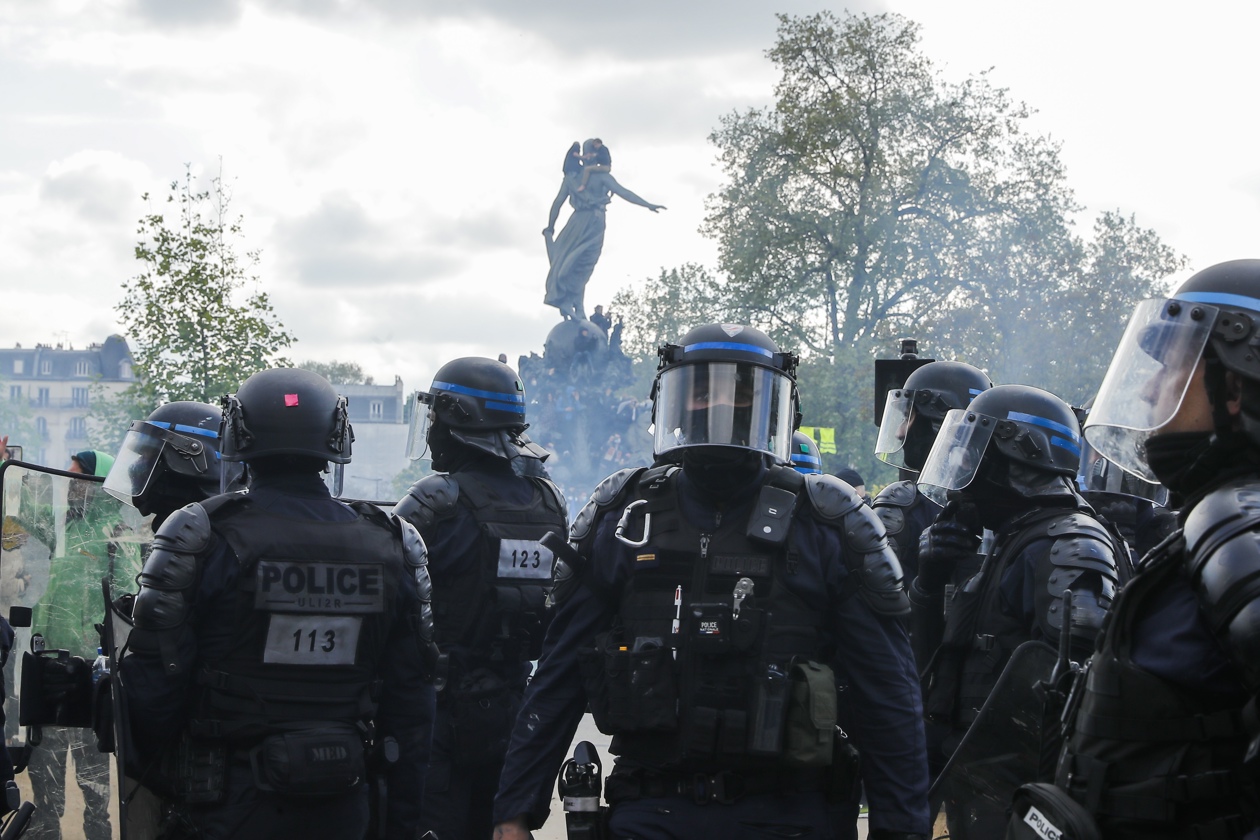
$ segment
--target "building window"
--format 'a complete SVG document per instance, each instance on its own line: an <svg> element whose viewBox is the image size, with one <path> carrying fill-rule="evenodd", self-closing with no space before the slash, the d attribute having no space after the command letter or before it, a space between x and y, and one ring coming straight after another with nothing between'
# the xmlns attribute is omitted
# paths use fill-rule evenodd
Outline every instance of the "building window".
<svg viewBox="0 0 1260 840"><path fill-rule="evenodd" d="M133 378L132 363L128 360L120 362L119 366L120 370L120 379L128 380Z"/></svg>
<svg viewBox="0 0 1260 840"><path fill-rule="evenodd" d="M67 438L72 439L81 439L86 437L86 418L80 417L75 417L70 419L69 424L69 429L67 434Z"/></svg>
<svg viewBox="0 0 1260 840"><path fill-rule="evenodd" d="M22 394L22 389L20 385L10 385L10 400L15 402L20 401Z"/></svg>
<svg viewBox="0 0 1260 840"><path fill-rule="evenodd" d="M19 375L24 373L24 359L15 359L13 362L13 373Z"/></svg>
<svg viewBox="0 0 1260 840"><path fill-rule="evenodd" d="M40 387L37 391L36 405L40 407L45 407L50 405L50 389L46 387Z"/></svg>
<svg viewBox="0 0 1260 840"><path fill-rule="evenodd" d="M36 418L35 422L36 426L36 431L39 438L46 440L48 437L48 426L47 419L41 416Z"/></svg>
<svg viewBox="0 0 1260 840"><path fill-rule="evenodd" d="M77 387L72 389L72 406L77 407L87 407L89 404L89 389L85 387Z"/></svg>
<svg viewBox="0 0 1260 840"><path fill-rule="evenodd" d="M76 376L86 376L90 374L90 362L86 359L81 359L76 362L75 373Z"/></svg>
<svg viewBox="0 0 1260 840"><path fill-rule="evenodd" d="M373 400L370 402L369 411L370 419L375 420L380 420L383 416L383 402L379 400Z"/></svg>
<svg viewBox="0 0 1260 840"><path fill-rule="evenodd" d="M50 375L52 372L52 364L51 360L41 360L40 367L40 375Z"/></svg>

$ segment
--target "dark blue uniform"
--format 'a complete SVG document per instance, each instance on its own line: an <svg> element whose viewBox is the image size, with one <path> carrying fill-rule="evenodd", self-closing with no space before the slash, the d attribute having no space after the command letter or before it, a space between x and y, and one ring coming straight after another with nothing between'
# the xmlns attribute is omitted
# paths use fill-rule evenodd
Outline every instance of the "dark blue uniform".
<svg viewBox="0 0 1260 840"><path fill-rule="evenodd" d="M819 521L804 505L799 505L792 524L797 566L785 579L788 590L826 617L822 631L837 652L830 665L852 699L840 721L862 753L862 774L871 808L872 830L926 834L930 826L926 798L928 784L919 690L907 635L896 617L878 615L856 592L843 558L843 534L839 528ZM578 665L578 650L589 647L596 634L608 628L618 606L595 592L621 592L630 576L637 551L613 538L621 508L606 510L595 523L588 579L559 605L548 631L544 652L513 734L495 806L496 823L523 815L531 829L540 826L547 817L555 776L588 702ZM704 836L847 836L856 807L841 810L827 805L820 790L745 796L730 804L697 804L688 796L645 797L614 806L611 826L615 836L700 837ZM703 530L718 528L719 511L702 500L683 473L679 475L678 495L681 517ZM747 517L761 484L756 482L721 515L728 518ZM790 835L776 834L783 830L803 832Z"/></svg>
<svg viewBox="0 0 1260 840"><path fill-rule="evenodd" d="M518 711L531 668L530 662L517 660L489 661L488 651L476 652L461 640L449 641L440 635L438 641L449 660L450 673L455 681L477 668L502 682L502 692L494 702L507 704L501 715L503 725L499 731L476 733L487 740L503 740L494 757L471 766L460 761L454 735L456 704L453 685L439 694L431 760L426 776L422 826L445 840L489 837L492 830L490 807L496 792L509 728ZM473 609L493 610L492 604L449 603L445 583L469 571L468 567L481 559L482 528L470 508L455 503L449 515L419 528L430 552L429 572L435 587L440 632L444 611L463 613ZM493 487L505 505L522 508L529 504L537 491L534 483L513 473L511 466L504 460L483 459L458 474L477 478Z"/></svg>
<svg viewBox="0 0 1260 840"><path fill-rule="evenodd" d="M198 683L199 665L220 660L238 641L232 633L238 608L239 562L225 540L214 541L201 562L186 626L177 643L178 676L168 675L157 650L136 649L119 664L129 708L129 773L143 779L158 779L158 763L186 729ZM359 837L367 829L370 793L366 784L346 795L297 798L269 794L256 789L247 751L229 751L225 798L221 804L188 806L204 838ZM387 821L391 837L412 837L418 817L433 716L434 690L425 680L425 667L418 647L404 636L414 631L401 620L395 624L381 671L377 723L380 737L391 735L400 742L400 760L388 771L389 796ZM300 521L347 522L357 518L355 511L332 499L317 474L260 476L249 492L251 504L277 517ZM420 599L415 579L403 575L396 595L401 605ZM399 616L411 612L399 606Z"/></svg>

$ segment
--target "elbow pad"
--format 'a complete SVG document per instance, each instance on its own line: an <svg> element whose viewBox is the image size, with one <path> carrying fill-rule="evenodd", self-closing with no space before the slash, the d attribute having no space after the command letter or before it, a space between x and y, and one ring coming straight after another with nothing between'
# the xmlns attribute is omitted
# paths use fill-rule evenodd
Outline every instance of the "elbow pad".
<svg viewBox="0 0 1260 840"><path fill-rule="evenodd" d="M425 668L425 677L431 682L441 682L443 658L436 644L432 606L432 583L427 569L428 557L427 547L415 526L405 519L396 516L402 539L406 572L415 580L419 604L409 618Z"/></svg>
<svg viewBox="0 0 1260 840"><path fill-rule="evenodd" d="M136 596L132 612L134 627L128 643L138 650L157 650L168 673L179 673L179 667L175 659L175 641L186 621L191 610L201 563L200 557L210 545L212 538L209 516L200 504L193 503L172 514L155 535L152 550L138 578L140 589Z"/></svg>

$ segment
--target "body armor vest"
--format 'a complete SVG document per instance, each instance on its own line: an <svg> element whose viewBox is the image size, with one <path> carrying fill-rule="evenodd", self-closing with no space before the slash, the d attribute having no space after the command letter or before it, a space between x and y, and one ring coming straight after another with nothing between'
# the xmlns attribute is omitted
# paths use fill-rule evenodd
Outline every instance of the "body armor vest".
<svg viewBox="0 0 1260 840"><path fill-rule="evenodd" d="M354 724L374 717L377 688L375 681L396 614L399 580L406 573L401 536L377 507L355 503L358 520L327 522L282 517L257 508L239 496L224 504L206 503L214 532L231 546L240 562L233 636L238 641L225 657L205 663L197 675L198 695L190 731L193 735L247 741L305 724L327 722Z"/></svg>
<svg viewBox="0 0 1260 840"><path fill-rule="evenodd" d="M1242 837L1246 830L1240 807L1240 767L1248 743L1238 704L1224 697L1173 684L1136 666L1131 659L1134 631L1148 604L1171 586L1188 585L1182 576L1185 547L1179 534L1155 549L1142 573L1134 578L1121 594L1100 639L1097 652L1078 681L1067 714L1066 745L1060 759L1056 782L1096 817L1106 837L1121 838L1183 838L1187 840L1225 840Z"/></svg>
<svg viewBox="0 0 1260 840"><path fill-rule="evenodd" d="M1001 608L1001 583L1008 569L1030 545L1041 540L1065 539L1080 535L1096 538L1106 533L1102 526L1090 517L1084 530L1077 530L1076 517L1083 516L1080 511L1068 508L1041 508L1021 514L1003 528L978 572L956 590L951 601L943 641L931 667L925 698L925 714L932 720L965 728L975 719L1014 650L1032 637L1025 618L1009 614ZM1113 582L1118 575L1113 562L1110 573ZM1049 586L1061 569L1049 574ZM1036 585L1040 586L1048 582L1038 580Z"/></svg>
<svg viewBox="0 0 1260 840"><path fill-rule="evenodd" d="M653 470L644 475L629 502L643 501L642 511L652 517L647 542L637 549L631 575L622 592L613 624L583 660L583 673L598 726L614 737L612 752L632 762L657 767L678 764L706 767L719 758L724 769L763 770L792 763L791 723L784 724L795 686L798 698L808 694L802 683L825 680L831 693L830 710L824 697L813 710L825 719L827 762L835 720L834 680L819 632L823 617L784 586L794 567L790 534L776 545L747 537L749 517L720 518L714 533L703 533L678 514L676 470L667 471ZM772 471L768 484L780 480L800 488L800 481ZM761 501L752 506L751 517L756 517Z"/></svg>
<svg viewBox="0 0 1260 840"><path fill-rule="evenodd" d="M460 644L470 651L467 664L520 663L538 658L545 628L545 605L551 584L553 556L539 541L549 530L563 536L569 530L564 508L554 487L544 479L528 479L535 491L526 505L508 505L495 490L493 483L468 472L449 475L459 486L458 502L470 510L481 530L476 557L451 574L443 573L441 595L433 604L439 645Z"/></svg>

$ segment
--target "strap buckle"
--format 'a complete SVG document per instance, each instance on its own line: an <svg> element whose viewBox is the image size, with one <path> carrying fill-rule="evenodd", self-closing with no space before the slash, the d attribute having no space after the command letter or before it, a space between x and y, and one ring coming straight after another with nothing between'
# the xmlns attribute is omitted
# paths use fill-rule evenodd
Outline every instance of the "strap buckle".
<svg viewBox="0 0 1260 840"><path fill-rule="evenodd" d="M727 805L732 804L736 801L737 775L728 771L722 771L712 775L698 773L693 777L692 794L693 801L699 805L706 805L712 802Z"/></svg>

